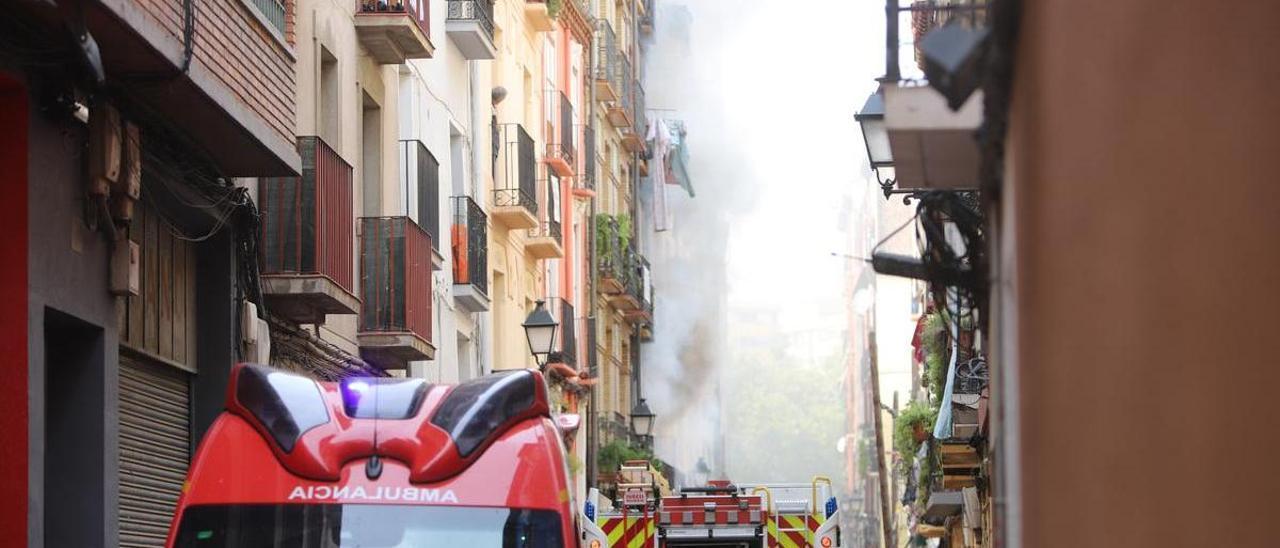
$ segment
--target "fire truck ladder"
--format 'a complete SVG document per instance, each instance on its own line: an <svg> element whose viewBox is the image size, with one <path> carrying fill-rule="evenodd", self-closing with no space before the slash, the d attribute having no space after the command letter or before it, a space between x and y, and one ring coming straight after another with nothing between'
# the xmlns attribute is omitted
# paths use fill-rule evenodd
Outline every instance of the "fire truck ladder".
<svg viewBox="0 0 1280 548"><path fill-rule="evenodd" d="M824 476L816 476L812 479L811 486L811 494L809 512L809 516L806 517L806 525L808 544L810 546L816 546L816 531L821 522L825 521L826 515L825 503L823 508L819 508L818 503L818 485L825 482L829 493L833 493L833 485L830 479ZM812 521L813 525L809 526Z"/></svg>

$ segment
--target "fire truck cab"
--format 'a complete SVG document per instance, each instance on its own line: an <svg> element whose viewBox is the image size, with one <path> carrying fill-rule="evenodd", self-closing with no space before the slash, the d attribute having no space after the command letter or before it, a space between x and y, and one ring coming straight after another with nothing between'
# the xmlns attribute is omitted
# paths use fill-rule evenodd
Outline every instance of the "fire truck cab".
<svg viewBox="0 0 1280 548"><path fill-rule="evenodd" d="M491 375L453 386L433 386L420 379L354 378L335 383L320 382L259 365L244 364L233 370L224 413L218 417L197 450L167 541L171 547L553 547L578 545L564 447L551 418L546 384L539 372L523 370Z"/></svg>

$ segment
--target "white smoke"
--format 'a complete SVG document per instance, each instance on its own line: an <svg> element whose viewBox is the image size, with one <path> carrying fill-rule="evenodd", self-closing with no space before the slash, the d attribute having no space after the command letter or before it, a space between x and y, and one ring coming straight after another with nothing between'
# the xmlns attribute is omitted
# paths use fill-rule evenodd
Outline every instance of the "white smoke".
<svg viewBox="0 0 1280 548"><path fill-rule="evenodd" d="M690 198L677 186L667 186L673 229L654 233L652 219L640 219L642 244L653 265L656 316L654 339L642 348L644 396L657 415L657 454L688 476L705 460L713 476L725 475L725 439L737 435L724 415L722 375L753 375L751 370L733 360L744 335L730 314L744 307L756 312L764 333L792 333L773 342L804 339L812 348L784 352L788 359L818 359L841 350L844 305L841 301L845 264L829 252L845 248L844 236L835 228L841 205L862 180L866 157L852 116L874 84L875 51L859 52L858 28L874 23L875 6L852 6L848 0L818 0L800 3L765 0L658 0L654 34L647 51L645 83L649 118L682 119L688 129L690 170L696 197ZM813 450L834 450L834 439L813 440ZM647 181L640 189L641 199L652 204L652 187Z"/></svg>

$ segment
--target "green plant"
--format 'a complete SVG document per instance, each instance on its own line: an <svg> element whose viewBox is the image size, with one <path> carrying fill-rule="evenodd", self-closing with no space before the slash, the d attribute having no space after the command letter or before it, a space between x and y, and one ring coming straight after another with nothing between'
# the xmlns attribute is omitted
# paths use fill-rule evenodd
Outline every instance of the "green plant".
<svg viewBox="0 0 1280 548"><path fill-rule="evenodd" d="M643 449L632 446L622 440L614 440L602 447L597 455L598 470L604 473L615 473L624 462L631 460L644 460L649 461L656 471L661 469L661 461L657 459L649 452Z"/></svg>
<svg viewBox="0 0 1280 548"><path fill-rule="evenodd" d="M931 430L937 417L937 410L922 400L914 400L899 412L894 422L893 442L895 451L899 454L903 468L904 473L910 471L914 463L915 455L922 442L916 440L915 433L917 426L926 432Z"/></svg>
<svg viewBox="0 0 1280 548"><path fill-rule="evenodd" d="M924 330L922 334L922 343L924 350L926 373L925 378L929 392L935 401L940 400L945 388L946 374L946 366L948 354L947 339L947 322L942 313L934 312L926 317Z"/></svg>
<svg viewBox="0 0 1280 548"><path fill-rule="evenodd" d="M548 13L551 18L556 18L563 6L563 0L547 0L547 9Z"/></svg>
<svg viewBox="0 0 1280 548"><path fill-rule="evenodd" d="M602 256L606 256L613 252L625 250L629 247L632 227L629 215L621 214L616 216L607 214L597 214L595 220L597 241L596 245L597 253ZM611 227L616 222L616 236ZM614 250L615 240L618 248Z"/></svg>

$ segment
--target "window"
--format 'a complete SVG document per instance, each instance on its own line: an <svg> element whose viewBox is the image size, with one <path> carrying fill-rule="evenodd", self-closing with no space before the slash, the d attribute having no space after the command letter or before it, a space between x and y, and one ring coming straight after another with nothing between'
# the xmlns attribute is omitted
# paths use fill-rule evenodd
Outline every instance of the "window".
<svg viewBox="0 0 1280 548"><path fill-rule="evenodd" d="M286 14L287 8L284 0L247 0L257 11L269 26L282 35L285 35L286 22Z"/></svg>

